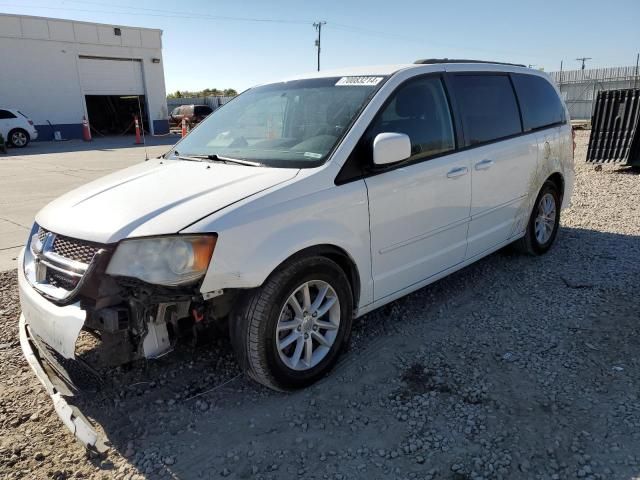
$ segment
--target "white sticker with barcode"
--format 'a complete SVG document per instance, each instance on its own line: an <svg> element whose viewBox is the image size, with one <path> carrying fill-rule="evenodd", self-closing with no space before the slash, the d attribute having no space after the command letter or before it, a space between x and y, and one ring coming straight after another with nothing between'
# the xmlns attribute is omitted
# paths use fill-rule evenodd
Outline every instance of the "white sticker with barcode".
<svg viewBox="0 0 640 480"><path fill-rule="evenodd" d="M366 76L352 76L348 77L343 77L334 85L339 86L374 86L384 79L382 77Z"/></svg>

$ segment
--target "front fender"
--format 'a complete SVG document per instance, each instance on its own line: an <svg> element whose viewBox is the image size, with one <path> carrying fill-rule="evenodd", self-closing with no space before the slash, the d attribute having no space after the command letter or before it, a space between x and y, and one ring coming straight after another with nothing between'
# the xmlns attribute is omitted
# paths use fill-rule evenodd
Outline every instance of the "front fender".
<svg viewBox="0 0 640 480"><path fill-rule="evenodd" d="M360 305L371 303L373 295L371 275L368 206L365 183L359 181L340 186L335 186L310 194L301 196L291 195L286 199L276 197L286 196L281 192L275 192L271 199L269 195L245 203L217 218L206 219L191 227L188 231L214 231L219 234L212 262L201 287L202 293L229 288L252 288L260 286L274 270L288 258L304 249L319 245L331 245L344 251L355 264L360 276Z"/></svg>

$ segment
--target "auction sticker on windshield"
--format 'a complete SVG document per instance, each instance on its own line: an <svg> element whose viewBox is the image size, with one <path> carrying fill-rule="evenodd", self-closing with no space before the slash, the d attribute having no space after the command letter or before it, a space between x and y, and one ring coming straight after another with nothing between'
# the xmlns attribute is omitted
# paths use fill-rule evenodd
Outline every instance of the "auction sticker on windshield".
<svg viewBox="0 0 640 480"><path fill-rule="evenodd" d="M383 77L363 76L354 76L350 77L343 77L334 85L339 86L374 86L384 79Z"/></svg>

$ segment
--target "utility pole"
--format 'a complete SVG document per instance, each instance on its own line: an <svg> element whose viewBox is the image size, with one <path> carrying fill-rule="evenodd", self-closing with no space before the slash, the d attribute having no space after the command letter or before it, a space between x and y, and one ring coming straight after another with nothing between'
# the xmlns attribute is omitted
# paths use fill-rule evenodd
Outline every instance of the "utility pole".
<svg viewBox="0 0 640 480"><path fill-rule="evenodd" d="M319 21L315 23L313 23L313 25L317 32L317 38L315 42L315 45L317 49L317 71L320 71L320 65L321 43L321 34L322 26L326 24L326 21Z"/></svg>
<svg viewBox="0 0 640 480"><path fill-rule="evenodd" d="M581 61L582 63L581 67L582 73L582 78L584 81L584 75L585 65L585 61L593 59L590 57L580 57L575 59L578 61Z"/></svg>
<svg viewBox="0 0 640 480"><path fill-rule="evenodd" d="M578 61L582 61L581 70L585 70L585 62L592 59L591 57L580 57L575 59Z"/></svg>

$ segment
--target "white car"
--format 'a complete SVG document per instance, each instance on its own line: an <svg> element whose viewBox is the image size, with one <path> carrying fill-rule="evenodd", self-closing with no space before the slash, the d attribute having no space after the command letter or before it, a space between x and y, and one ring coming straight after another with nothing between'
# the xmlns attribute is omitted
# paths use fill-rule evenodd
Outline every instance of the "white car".
<svg viewBox="0 0 640 480"><path fill-rule="evenodd" d="M88 445L97 445L93 429L66 404L65 394L45 372L42 363L61 357L74 359L76 339L82 329L98 332L102 339L121 344L119 361L157 357L168 352L184 332L208 323L227 322L239 365L255 380L275 389L302 388L328 372L348 340L353 319L437 280L513 242L530 255L542 255L552 246L558 230L561 209L569 205L574 179L571 125L559 93L546 74L515 65L482 62L428 60L408 65L362 68L304 76L250 89L210 115L167 154L94 181L55 200L39 212L18 267L22 311L20 326L22 347L29 362L47 388L66 424Z"/></svg>
<svg viewBox="0 0 640 480"><path fill-rule="evenodd" d="M0 108L0 133L9 145L19 148L25 147L31 140L37 140L38 134L32 120L18 110L5 108Z"/></svg>

